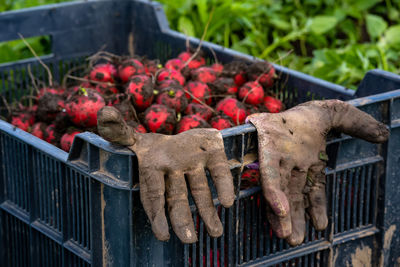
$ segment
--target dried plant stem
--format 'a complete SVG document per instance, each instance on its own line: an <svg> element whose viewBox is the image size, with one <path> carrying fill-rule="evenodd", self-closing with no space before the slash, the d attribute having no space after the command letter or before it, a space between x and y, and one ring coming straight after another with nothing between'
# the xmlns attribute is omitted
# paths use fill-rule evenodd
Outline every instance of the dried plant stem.
<svg viewBox="0 0 400 267"><path fill-rule="evenodd" d="M210 13L210 15L204 30L198 46L193 54L189 59L189 60L185 62L184 66L182 68L186 67L198 54L200 52L202 44L204 40L208 30L208 28L211 22L215 8L216 7L213 7Z"/></svg>
<svg viewBox="0 0 400 267"><path fill-rule="evenodd" d="M65 88L66 88L67 81L69 76L76 77L71 75L74 71L81 69L85 69L86 67L86 65L81 65L74 67L68 70L66 74L64 75L62 83L62 87Z"/></svg>
<svg viewBox="0 0 400 267"><path fill-rule="evenodd" d="M210 50L213 55L214 59L216 64L219 64L219 62L215 52L214 49L213 50L210 46Z"/></svg>
<svg viewBox="0 0 400 267"><path fill-rule="evenodd" d="M96 84L104 84L110 86L115 86L117 85L109 82L106 82L96 81L84 78L74 76L70 75L66 75L66 77L71 79L85 82L90 82Z"/></svg>
<svg viewBox="0 0 400 267"><path fill-rule="evenodd" d="M185 89L183 89L185 93L189 94L190 96L201 104L209 109L215 114L216 114L216 112L213 108L208 105L192 94L192 93Z"/></svg>
<svg viewBox="0 0 400 267"><path fill-rule="evenodd" d="M11 115L11 109L7 101L3 95L0 95L0 97L4 103L5 106L9 115L10 117Z"/></svg>
<svg viewBox="0 0 400 267"><path fill-rule="evenodd" d="M39 89L36 83L36 79L33 75L31 71L31 65L29 64L27 68L28 74L29 75L34 88L37 94L38 92L39 94Z"/></svg>
<svg viewBox="0 0 400 267"><path fill-rule="evenodd" d="M130 32L128 38L128 48L130 57L134 57L135 50L134 47L134 37L132 32Z"/></svg>
<svg viewBox="0 0 400 267"><path fill-rule="evenodd" d="M140 121L137 114L135 107L129 102L129 108L130 106L131 111L132 111L134 116L136 120L136 121L140 123ZM128 101L130 101L131 96L129 96L128 99Z"/></svg>
<svg viewBox="0 0 400 267"><path fill-rule="evenodd" d="M254 86L250 91L248 91L244 98L243 97L242 103L246 103L245 102L248 96L255 88Z"/></svg>
<svg viewBox="0 0 400 267"><path fill-rule="evenodd" d="M49 68L39 57L34 50L25 39L22 35L23 34L18 33L21 39L31 52L34 56L39 62L46 70L48 74L49 78L49 86L53 86L53 77L51 72Z"/></svg>

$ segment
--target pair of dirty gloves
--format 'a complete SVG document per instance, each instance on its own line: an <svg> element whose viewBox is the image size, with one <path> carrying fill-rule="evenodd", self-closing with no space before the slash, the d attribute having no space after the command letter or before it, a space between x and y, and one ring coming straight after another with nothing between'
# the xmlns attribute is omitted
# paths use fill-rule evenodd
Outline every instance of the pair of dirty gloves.
<svg viewBox="0 0 400 267"><path fill-rule="evenodd" d="M306 212L308 213L316 230L324 230L328 224L325 188L326 180L324 171L326 166L326 136L331 129L375 143L385 142L388 138L389 132L386 126L348 103L337 100L307 102L281 113L261 113L252 115L247 119L257 128L258 140L258 153L261 177L260 182L267 205L267 219L278 237L285 238L291 246L303 243L306 230ZM168 240L170 236L165 210L165 200L173 230L183 243L192 243L198 241L189 207L187 186L185 176L199 213L203 220L210 236L217 237L222 235L223 227L216 211L206 177L205 168L209 170L218 194L219 202L227 208L233 205L235 198L233 180L224 150L223 140L219 131L215 129L193 129L177 135L166 135L150 133L143 134L137 133L125 123L121 114L114 107L106 107L98 112L98 131L102 137L110 142L126 146L137 154L139 165L140 195L142 204L151 224L155 236L160 240Z"/></svg>

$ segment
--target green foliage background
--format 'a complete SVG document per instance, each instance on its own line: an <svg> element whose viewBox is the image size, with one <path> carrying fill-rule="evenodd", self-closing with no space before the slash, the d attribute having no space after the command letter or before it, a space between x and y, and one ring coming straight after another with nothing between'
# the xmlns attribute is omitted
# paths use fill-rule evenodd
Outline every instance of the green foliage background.
<svg viewBox="0 0 400 267"><path fill-rule="evenodd" d="M20 59L29 58L33 56L29 50L21 40L13 40L15 41L0 43L0 63L11 62ZM40 5L58 3L66 1L64 0L0 0L0 12L32 7ZM51 53L50 40L47 36L40 37L28 38L27 37L27 41L32 47L38 55L43 55Z"/></svg>
<svg viewBox="0 0 400 267"><path fill-rule="evenodd" d="M159 0L164 6L171 27L188 35L200 37L208 20L211 9L215 9L211 23L205 39L212 42L283 65L350 88L355 88L367 71L371 69L378 68L396 73L400 73L400 0L344 0L340 1L328 0L177 0ZM61 0L0 0L0 11L49 3L61 2ZM19 57L18 53L27 53L17 41L15 44L0 45L0 55L4 55L6 50L9 57L6 61ZM46 53L46 38L40 38L36 40L30 40L32 46L41 53ZM2 56L0 60L4 61Z"/></svg>
<svg viewBox="0 0 400 267"><path fill-rule="evenodd" d="M283 65L354 89L369 69L379 68L399 74L400 66L400 1L382 0L344 0L340 1L328 0L287 0L283 1L271 0L160 0L164 5L171 27L192 36L200 37L213 7L215 11L207 36L206 40ZM287 56L288 50L293 52Z"/></svg>

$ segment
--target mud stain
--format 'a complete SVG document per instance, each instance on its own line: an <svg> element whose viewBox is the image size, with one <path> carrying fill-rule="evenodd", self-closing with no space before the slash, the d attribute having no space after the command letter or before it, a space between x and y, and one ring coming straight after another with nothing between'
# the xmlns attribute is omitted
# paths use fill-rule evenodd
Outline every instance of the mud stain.
<svg viewBox="0 0 400 267"><path fill-rule="evenodd" d="M348 267L370 267L372 266L371 263L372 249L370 247L362 245L361 248L357 248L355 252L351 256L351 263L347 262L346 265Z"/></svg>
<svg viewBox="0 0 400 267"><path fill-rule="evenodd" d="M385 250L389 249L392 241L393 235L396 229L396 225L391 225L387 231L385 232L384 241L384 248Z"/></svg>
<svg viewBox="0 0 400 267"><path fill-rule="evenodd" d="M390 248L393 236L396 229L396 225L391 225L387 231L385 232L384 239L383 250L380 259L379 265L380 267L384 267L385 266L385 262L388 263L387 261L388 260L384 258L385 252L386 251ZM398 260L398 266L400 266L399 259Z"/></svg>
<svg viewBox="0 0 400 267"><path fill-rule="evenodd" d="M104 184L101 184L101 221L102 241L102 249L103 253L102 254L102 258L103 266L112 266L113 264L112 258L109 255L109 245L106 239L105 232L105 228L104 221L105 223L104 212L106 204L106 203L104 199Z"/></svg>
<svg viewBox="0 0 400 267"><path fill-rule="evenodd" d="M329 260L328 267L335 267L336 265L336 261L339 255L339 250L337 247L335 251L334 252L333 248L330 249Z"/></svg>

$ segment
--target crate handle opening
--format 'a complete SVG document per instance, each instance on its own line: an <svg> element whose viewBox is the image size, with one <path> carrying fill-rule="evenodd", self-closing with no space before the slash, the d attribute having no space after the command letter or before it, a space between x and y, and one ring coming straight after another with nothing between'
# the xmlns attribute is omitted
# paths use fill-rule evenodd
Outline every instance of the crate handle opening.
<svg viewBox="0 0 400 267"><path fill-rule="evenodd" d="M0 65L8 63L13 62L24 60L31 60L36 58L22 39L18 39L10 41L0 42ZM39 58L40 57L48 56L52 54L52 39L50 35L41 35L32 37L24 38L26 42L30 45Z"/></svg>

